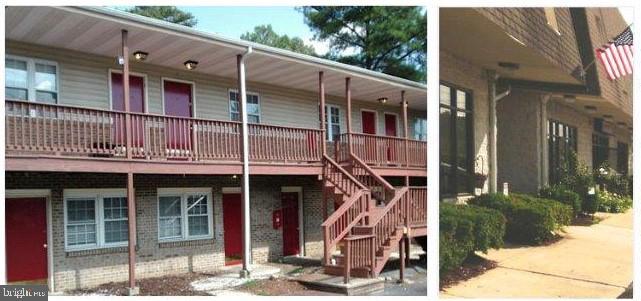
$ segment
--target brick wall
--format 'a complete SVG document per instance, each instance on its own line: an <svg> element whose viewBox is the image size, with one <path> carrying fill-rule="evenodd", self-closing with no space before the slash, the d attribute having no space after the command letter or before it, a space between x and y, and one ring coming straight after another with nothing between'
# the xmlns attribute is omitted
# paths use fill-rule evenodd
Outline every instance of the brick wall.
<svg viewBox="0 0 641 301"><path fill-rule="evenodd" d="M439 53L440 61L440 80L460 87L472 91L474 113L473 111L474 145L474 158L481 157L475 165L476 172L481 172L488 174L489 169L488 150L489 113L488 94L488 85L486 76L482 68L469 62L446 51L441 50ZM476 189L476 193L487 192L489 181L486 181L484 188L482 190Z"/></svg>
<svg viewBox="0 0 641 301"><path fill-rule="evenodd" d="M153 277L176 273L212 271L224 265L224 240L222 202L222 187L239 187L239 180L226 176L191 176L135 175L135 184L138 245L136 271L137 278ZM64 241L63 190L73 188L125 188L126 176L119 174L38 173L7 172L6 177L6 189L51 189L52 213L53 255L55 290L60 291L84 287L89 287L112 281L126 281L128 276L128 256L126 247L74 252L64 252ZM301 186L303 190L303 198L305 255L315 257L322 256L322 236L320 226L322 217L320 209L320 186L315 176L258 176L250 178L251 192L252 255L254 264L277 259L282 256L282 229L272 229L272 211L280 207L280 198L281 186ZM171 243L159 243L157 229L157 192L158 187L212 187L214 224L213 229L214 239L187 242Z"/></svg>

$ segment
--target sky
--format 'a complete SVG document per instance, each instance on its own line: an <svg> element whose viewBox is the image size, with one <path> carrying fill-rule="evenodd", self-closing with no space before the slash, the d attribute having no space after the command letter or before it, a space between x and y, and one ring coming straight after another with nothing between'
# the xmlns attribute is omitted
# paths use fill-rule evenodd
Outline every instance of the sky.
<svg viewBox="0 0 641 301"><path fill-rule="evenodd" d="M622 15L627 24L629 25L633 23L634 19L633 13L634 11L633 7L619 7L619 11Z"/></svg>
<svg viewBox="0 0 641 301"><path fill-rule="evenodd" d="M255 26L262 25L271 24L274 31L278 34L286 34L291 37L300 37L308 45L313 46L318 54L325 54L328 50L328 42L313 41L313 34L304 22L304 16L293 7L282 6L260 7L243 6L243 7L224 6L212 7L200 7L178 6L182 10L192 13L198 21L198 23L195 28L199 30L221 34L226 37L235 38L239 38L242 34L253 30Z"/></svg>

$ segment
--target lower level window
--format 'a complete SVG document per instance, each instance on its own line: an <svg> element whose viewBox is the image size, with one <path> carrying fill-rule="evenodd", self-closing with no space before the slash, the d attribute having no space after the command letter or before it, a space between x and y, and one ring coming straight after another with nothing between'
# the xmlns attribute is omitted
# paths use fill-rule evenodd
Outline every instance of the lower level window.
<svg viewBox="0 0 641 301"><path fill-rule="evenodd" d="M72 250L87 249L126 245L128 241L128 211L126 193L125 189L74 189L64 191L65 221L65 246L66 250Z"/></svg>
<svg viewBox="0 0 641 301"><path fill-rule="evenodd" d="M577 128L554 120L549 120L548 123L547 133L548 141L548 149L549 153L548 157L549 173L549 182L556 185L560 180L563 169L572 157L571 156L577 152Z"/></svg>
<svg viewBox="0 0 641 301"><path fill-rule="evenodd" d="M593 169L597 170L604 164L609 164L609 137L605 135L601 134L593 134L593 149L592 153L593 157Z"/></svg>
<svg viewBox="0 0 641 301"><path fill-rule="evenodd" d="M159 240L185 240L213 238L213 209L211 193L211 189L177 188L162 188L158 190L158 226Z"/></svg>
<svg viewBox="0 0 641 301"><path fill-rule="evenodd" d="M626 175L628 174L629 164L629 151L628 144L619 142L617 145L617 172L621 174Z"/></svg>

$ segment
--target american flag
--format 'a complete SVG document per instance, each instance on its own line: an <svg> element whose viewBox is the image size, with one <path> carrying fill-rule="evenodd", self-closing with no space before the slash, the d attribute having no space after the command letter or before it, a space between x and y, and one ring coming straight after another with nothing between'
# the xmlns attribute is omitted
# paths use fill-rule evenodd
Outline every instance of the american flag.
<svg viewBox="0 0 641 301"><path fill-rule="evenodd" d="M627 75L632 74L633 68L633 34L629 26L625 30L606 45L605 45L600 48L596 49L597 56L602 63L610 80L614 80Z"/></svg>

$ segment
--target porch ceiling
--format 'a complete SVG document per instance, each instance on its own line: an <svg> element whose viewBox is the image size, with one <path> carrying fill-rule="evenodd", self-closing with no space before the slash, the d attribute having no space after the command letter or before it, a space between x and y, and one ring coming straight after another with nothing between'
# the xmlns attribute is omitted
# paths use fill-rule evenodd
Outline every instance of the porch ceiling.
<svg viewBox="0 0 641 301"><path fill-rule="evenodd" d="M552 82L574 84L582 84L577 79L566 73L539 54L536 50L521 43L509 35L500 27L476 11L472 8L440 8L440 47L457 56L488 69L496 70L501 76L510 78L546 82ZM515 70L509 70L498 65L499 62L519 63L519 68Z"/></svg>
<svg viewBox="0 0 641 301"><path fill-rule="evenodd" d="M131 52L139 50L149 53L146 63L184 70L183 62L187 60L195 60L199 62L197 72L231 78L236 78L236 55L244 52L248 46L253 46L254 53L247 58L247 81L265 83L278 86L316 92L318 91L318 71L324 71L326 94L342 97L345 92L345 77L352 77L352 97L359 100L376 102L379 97L388 97L390 106L398 106L402 89L406 91L406 97L410 108L425 110L427 93L425 85L367 70L243 41L228 39L217 35L199 32L189 28L104 8L56 7L21 7L11 6L6 8L6 39L67 49L115 58L121 52L121 29L129 30L129 47Z"/></svg>

